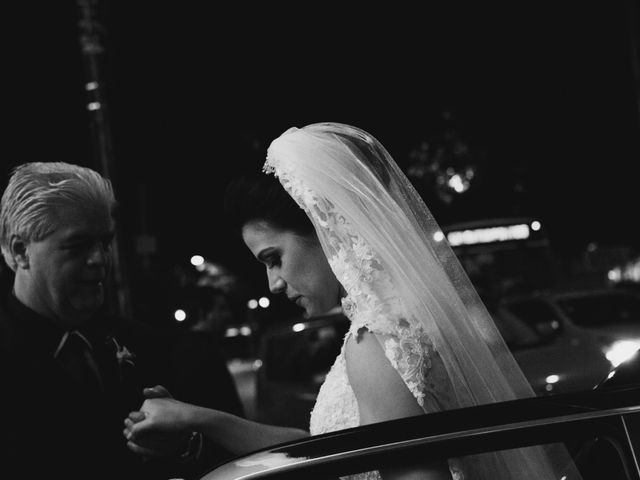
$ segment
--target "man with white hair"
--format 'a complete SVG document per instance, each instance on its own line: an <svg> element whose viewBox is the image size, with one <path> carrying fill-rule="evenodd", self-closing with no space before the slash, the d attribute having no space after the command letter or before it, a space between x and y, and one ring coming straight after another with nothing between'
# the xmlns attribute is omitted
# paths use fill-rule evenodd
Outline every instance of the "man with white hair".
<svg viewBox="0 0 640 480"><path fill-rule="evenodd" d="M62 162L35 162L20 165L12 171L0 206L0 245L5 262L13 272L13 283L0 301L0 371L2 426L0 430L2 468L21 478L108 479L161 479L178 472L181 464L179 460L187 440L176 446L174 460L162 464L142 459L128 451L122 437L122 418L143 401L143 386L155 380L143 378L142 358L136 357L130 342L139 345L132 322L107 315L103 310L112 257L112 242L115 231L114 211L116 202L110 181L91 169Z"/></svg>

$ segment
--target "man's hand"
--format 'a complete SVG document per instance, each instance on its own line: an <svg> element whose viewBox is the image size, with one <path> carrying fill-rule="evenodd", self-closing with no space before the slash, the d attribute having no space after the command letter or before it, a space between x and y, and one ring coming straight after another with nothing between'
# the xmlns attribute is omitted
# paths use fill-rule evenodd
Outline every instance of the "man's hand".
<svg viewBox="0 0 640 480"><path fill-rule="evenodd" d="M143 394L145 398L174 398L170 393L163 385L157 385L153 387L143 388Z"/></svg>
<svg viewBox="0 0 640 480"><path fill-rule="evenodd" d="M144 389L143 393L146 399L143 403L139 411L130 412L128 416L124 421L125 427L123 433L127 441L128 448L139 455L153 458L178 456L187 450L192 433L187 427L187 414L190 406L174 399L165 387L158 385L154 387Z"/></svg>

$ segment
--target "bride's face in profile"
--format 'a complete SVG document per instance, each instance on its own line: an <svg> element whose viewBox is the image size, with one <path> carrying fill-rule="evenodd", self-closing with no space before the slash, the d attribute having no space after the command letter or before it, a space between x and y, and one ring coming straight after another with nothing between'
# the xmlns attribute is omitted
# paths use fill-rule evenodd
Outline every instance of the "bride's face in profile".
<svg viewBox="0 0 640 480"><path fill-rule="evenodd" d="M333 273L315 235L303 236L291 231L276 228L265 221L253 221L245 225L242 230L242 236L245 243L257 260L266 266L269 288L272 293L285 293L288 299L304 309L306 316L320 315L339 305L344 291Z"/></svg>

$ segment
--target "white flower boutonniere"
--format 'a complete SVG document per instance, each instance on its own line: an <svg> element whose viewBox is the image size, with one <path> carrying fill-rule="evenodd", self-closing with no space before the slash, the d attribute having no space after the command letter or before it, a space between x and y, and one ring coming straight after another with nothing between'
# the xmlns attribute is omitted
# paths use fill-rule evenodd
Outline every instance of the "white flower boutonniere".
<svg viewBox="0 0 640 480"><path fill-rule="evenodd" d="M126 363L133 366L134 362L135 354L128 350L126 346L122 345L116 352L117 359L119 364L122 365Z"/></svg>
<svg viewBox="0 0 640 480"><path fill-rule="evenodd" d="M134 360L136 355L128 349L125 345L121 345L113 336L109 339L115 348L116 358L118 363L121 368L125 366L135 366Z"/></svg>

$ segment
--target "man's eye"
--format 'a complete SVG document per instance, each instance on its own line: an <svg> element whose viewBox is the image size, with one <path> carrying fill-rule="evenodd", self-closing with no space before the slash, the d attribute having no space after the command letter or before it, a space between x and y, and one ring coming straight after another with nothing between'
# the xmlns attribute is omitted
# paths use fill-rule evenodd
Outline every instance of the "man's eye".
<svg viewBox="0 0 640 480"><path fill-rule="evenodd" d="M65 248L69 250L80 250L89 248L89 244L86 242L80 242L78 243L72 243L65 245Z"/></svg>

